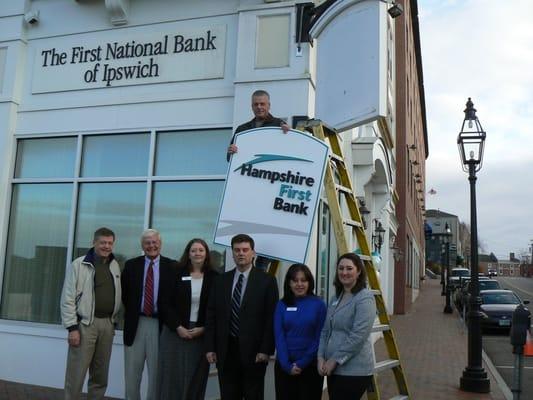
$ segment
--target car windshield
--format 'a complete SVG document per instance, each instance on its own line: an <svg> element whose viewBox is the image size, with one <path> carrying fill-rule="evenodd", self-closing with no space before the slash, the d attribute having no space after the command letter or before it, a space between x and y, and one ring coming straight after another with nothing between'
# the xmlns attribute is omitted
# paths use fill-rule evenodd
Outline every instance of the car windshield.
<svg viewBox="0 0 533 400"><path fill-rule="evenodd" d="M488 281L479 281L479 290L487 290L500 289L500 286L498 282L496 281L490 281L486 280Z"/></svg>
<svg viewBox="0 0 533 400"><path fill-rule="evenodd" d="M470 271L468 270L452 270L451 275L453 276L460 277L464 276L468 276L470 275Z"/></svg>
<svg viewBox="0 0 533 400"><path fill-rule="evenodd" d="M482 304L519 304L520 302L518 298L512 293L487 293L482 295Z"/></svg>

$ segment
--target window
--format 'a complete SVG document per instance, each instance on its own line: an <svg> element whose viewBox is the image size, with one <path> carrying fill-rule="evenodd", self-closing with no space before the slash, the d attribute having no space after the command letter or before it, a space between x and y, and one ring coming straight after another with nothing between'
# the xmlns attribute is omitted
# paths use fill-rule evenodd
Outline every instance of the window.
<svg viewBox="0 0 533 400"><path fill-rule="evenodd" d="M259 16L257 20L256 53L255 67L258 69L265 68L288 67L290 59L289 56L289 38L291 37L290 28L290 14L275 15Z"/></svg>
<svg viewBox="0 0 533 400"><path fill-rule="evenodd" d="M86 136L83 143L82 168L82 176L87 177L115 177L138 176L148 176L149 134L123 134L121 135L108 135Z"/></svg>
<svg viewBox="0 0 533 400"><path fill-rule="evenodd" d="M127 259L141 254L140 236L144 228L153 227L161 232L164 246L162 254L174 258L180 257L186 242L196 236L211 242L220 202L227 165L225 158L232 132L229 128L194 131L150 132L18 139L12 190L12 195L0 312L0 318L47 323L60 323L59 303L65 272L73 259L86 253L92 245L92 233L101 226L107 226L116 233L114 253L121 264ZM212 259L216 267L223 268L225 259L224 248L210 244Z"/></svg>
<svg viewBox="0 0 533 400"><path fill-rule="evenodd" d="M72 192L72 184L21 184L15 186L13 192L8 237L0 317L27 321L54 322L59 321L59 296L63 283L67 253L67 244Z"/></svg>
<svg viewBox="0 0 533 400"><path fill-rule="evenodd" d="M319 230L317 252L317 267L315 287L316 287L315 293L327 303L335 291L333 284L336 272L336 262L339 255L338 253L336 239L332 228L331 215L329 207L323 200L319 205L319 211L318 228Z"/></svg>
<svg viewBox="0 0 533 400"><path fill-rule="evenodd" d="M15 171L15 178L68 178L74 176L74 170L76 151L76 137L64 137L66 138L36 139L26 139L18 141Z"/></svg>

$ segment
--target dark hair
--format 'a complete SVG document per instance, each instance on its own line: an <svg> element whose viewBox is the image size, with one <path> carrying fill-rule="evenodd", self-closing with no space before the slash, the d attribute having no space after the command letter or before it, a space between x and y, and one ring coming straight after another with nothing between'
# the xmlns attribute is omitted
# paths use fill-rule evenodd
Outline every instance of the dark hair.
<svg viewBox="0 0 533 400"><path fill-rule="evenodd" d="M297 263L290 266L285 276L284 285L284 294L282 300L286 306L291 306L295 304L295 297L290 287L290 280L294 281L298 272L302 272L305 276L305 280L309 283L308 288L306 295L314 295L314 287L315 285L313 276L309 268L305 264Z"/></svg>
<svg viewBox="0 0 533 400"><path fill-rule="evenodd" d="M366 287L367 279L367 275L366 270L362 261L360 257L354 253L345 253L338 258L336 266L336 271L334 281L333 283L336 290L336 296L339 297L344 289L338 277L338 265L342 259L347 259L353 262L353 263L360 273L360 274L354 286L350 291L354 294Z"/></svg>
<svg viewBox="0 0 533 400"><path fill-rule="evenodd" d="M235 243L249 243L251 247L252 250L254 250L255 244L253 238L246 234L236 234L231 240L231 246L233 250L233 248Z"/></svg>
<svg viewBox="0 0 533 400"><path fill-rule="evenodd" d="M264 90L257 90L253 92L252 97L266 96L270 101L270 96L268 92Z"/></svg>
<svg viewBox="0 0 533 400"><path fill-rule="evenodd" d="M114 232L110 229L105 227L99 227L94 233L93 238L93 242L98 240L101 237L113 237L113 240L115 240L115 236Z"/></svg>
<svg viewBox="0 0 533 400"><path fill-rule="evenodd" d="M206 252L206 257L202 266L202 273L212 268L209 248L207 244L203 239L199 238L194 238L189 241L184 250L183 253L178 262L180 268L185 267L190 269L192 266L189 256L189 253L193 244L197 243L201 244L204 248Z"/></svg>

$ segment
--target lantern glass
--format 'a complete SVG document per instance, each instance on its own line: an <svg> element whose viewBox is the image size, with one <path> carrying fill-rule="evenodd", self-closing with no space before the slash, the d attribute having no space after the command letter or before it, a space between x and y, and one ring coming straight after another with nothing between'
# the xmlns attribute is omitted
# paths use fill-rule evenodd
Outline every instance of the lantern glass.
<svg viewBox="0 0 533 400"><path fill-rule="evenodd" d="M468 171L471 164L475 165L475 171L479 171L481 168L483 157L484 144L486 135L478 119L475 115L476 111L469 97L467 104L467 108L464 110L465 116L462 126L461 131L458 136L457 141L462 164L465 171Z"/></svg>

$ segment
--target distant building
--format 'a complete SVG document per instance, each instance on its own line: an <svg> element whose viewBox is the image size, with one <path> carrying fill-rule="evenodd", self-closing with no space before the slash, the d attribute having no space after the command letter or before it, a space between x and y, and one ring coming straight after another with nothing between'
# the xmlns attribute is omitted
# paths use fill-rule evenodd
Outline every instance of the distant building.
<svg viewBox="0 0 533 400"><path fill-rule="evenodd" d="M511 252L510 255L509 260L500 260L498 263L498 275L503 276L513 276L517 277L521 275L520 272L520 261L515 257L515 253Z"/></svg>
<svg viewBox="0 0 533 400"><path fill-rule="evenodd" d="M457 216L440 210L435 210L431 209L426 211L426 221L428 233L426 237L426 262L434 263L441 265L445 264L445 249L442 242L443 235L447 223L452 234L449 240L449 247L448 262L451 269L457 266L457 255L463 256L461 249L461 245L458 239L459 235L459 228L460 224Z"/></svg>
<svg viewBox="0 0 533 400"><path fill-rule="evenodd" d="M490 255L484 254L479 254L478 257L478 272L483 274L488 275L489 270L498 270L498 260L494 253L490 253Z"/></svg>

